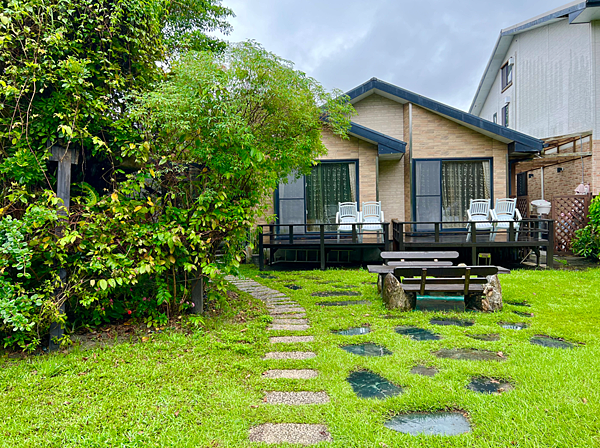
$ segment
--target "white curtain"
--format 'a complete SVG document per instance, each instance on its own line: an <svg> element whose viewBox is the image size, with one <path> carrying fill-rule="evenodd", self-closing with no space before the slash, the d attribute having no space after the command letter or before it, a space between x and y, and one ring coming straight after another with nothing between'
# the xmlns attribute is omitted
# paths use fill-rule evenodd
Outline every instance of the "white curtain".
<svg viewBox="0 0 600 448"><path fill-rule="evenodd" d="M442 161L442 218L443 222L455 222L466 221L471 199L490 199L491 195L490 170L490 165L489 161Z"/></svg>

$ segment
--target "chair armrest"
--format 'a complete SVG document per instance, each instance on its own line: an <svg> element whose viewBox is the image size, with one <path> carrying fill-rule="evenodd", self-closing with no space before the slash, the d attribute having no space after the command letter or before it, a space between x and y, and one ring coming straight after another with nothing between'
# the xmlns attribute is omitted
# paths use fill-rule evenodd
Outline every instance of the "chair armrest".
<svg viewBox="0 0 600 448"><path fill-rule="evenodd" d="M497 221L499 220L496 212L495 209L491 209L490 212L492 222L493 221Z"/></svg>
<svg viewBox="0 0 600 448"><path fill-rule="evenodd" d="M521 221L523 219L521 214L518 208L515 208L515 221Z"/></svg>
<svg viewBox="0 0 600 448"><path fill-rule="evenodd" d="M382 223L385 222L384 213L382 209L381 214L381 221Z"/></svg>
<svg viewBox="0 0 600 448"><path fill-rule="evenodd" d="M339 212L336 212L336 224L339 224Z"/></svg>
<svg viewBox="0 0 600 448"><path fill-rule="evenodd" d="M358 211L357 214L357 221L358 223L362 223L363 218L363 214L362 211Z"/></svg>
<svg viewBox="0 0 600 448"><path fill-rule="evenodd" d="M468 219L470 221L472 221L472 218L470 210L467 211Z"/></svg>

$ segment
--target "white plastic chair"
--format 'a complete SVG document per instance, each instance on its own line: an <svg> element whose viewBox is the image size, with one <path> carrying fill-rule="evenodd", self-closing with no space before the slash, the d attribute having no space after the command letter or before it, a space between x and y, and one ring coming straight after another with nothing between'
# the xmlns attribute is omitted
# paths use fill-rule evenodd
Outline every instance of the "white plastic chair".
<svg viewBox="0 0 600 448"><path fill-rule="evenodd" d="M339 243L340 237L340 232L352 232L353 226L349 224L358 223L360 220L360 214L358 211L356 202L347 202L343 203L338 203L338 211L336 214L336 224L338 224L337 233L337 239Z"/></svg>
<svg viewBox="0 0 600 448"><path fill-rule="evenodd" d="M490 211L492 219L494 222L494 232L501 230L508 230L510 227L510 221L515 221L513 227L516 231L515 236L515 240L518 240L518 233L520 226L520 221L522 220L522 216L516 205L517 198L503 198L496 200L495 208Z"/></svg>
<svg viewBox="0 0 600 448"><path fill-rule="evenodd" d="M384 221L384 213L381 209L381 202L376 202L362 202L361 215L362 231L373 231L377 232L377 242L379 242L379 234L381 233L382 237L385 238L383 234L383 228L382 224ZM362 240L362 232L361 234L361 242Z"/></svg>
<svg viewBox="0 0 600 448"><path fill-rule="evenodd" d="M471 225L475 223L475 229L483 231L493 229L493 223L491 222L490 203L490 199L472 199L470 202L470 207L468 211L467 210L469 224L467 224L467 241L469 241L471 236Z"/></svg>

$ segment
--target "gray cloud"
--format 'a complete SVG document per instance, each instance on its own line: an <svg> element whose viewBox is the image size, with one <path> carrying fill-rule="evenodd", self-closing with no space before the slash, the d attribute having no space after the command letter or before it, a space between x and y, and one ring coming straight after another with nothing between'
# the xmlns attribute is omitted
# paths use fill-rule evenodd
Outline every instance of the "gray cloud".
<svg viewBox="0 0 600 448"><path fill-rule="evenodd" d="M223 3L233 9L237 17L231 21L235 31L227 39L234 41L253 39L264 45L268 50L294 62L297 68L320 81L327 88L339 88L345 91L357 86L373 76L467 111L492 51L500 30L565 4L566 0L540 0L495 2L482 0L432 0L425 2L410 0L322 0L305 0L301 2L289 0L224 0Z"/></svg>

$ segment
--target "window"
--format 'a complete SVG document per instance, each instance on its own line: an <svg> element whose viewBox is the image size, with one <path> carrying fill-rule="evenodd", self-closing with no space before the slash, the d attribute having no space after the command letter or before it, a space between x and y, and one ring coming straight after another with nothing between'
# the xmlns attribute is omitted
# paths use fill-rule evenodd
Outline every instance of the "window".
<svg viewBox="0 0 600 448"><path fill-rule="evenodd" d="M502 109L501 113L502 119L502 125L506 127L509 127L509 103L507 103Z"/></svg>
<svg viewBox="0 0 600 448"><path fill-rule="evenodd" d="M510 86L512 84L513 78L512 80L513 74L513 68L512 57L501 69L501 89L503 90Z"/></svg>
<svg viewBox="0 0 600 448"><path fill-rule="evenodd" d="M357 189L356 162L335 163L329 162L324 162L314 167L311 174L306 177L306 203L307 207L306 216L306 224L327 223L335 224L336 215L339 202L357 202ZM319 228L309 228L309 231L317 231Z"/></svg>
<svg viewBox="0 0 600 448"><path fill-rule="evenodd" d="M496 113L493 114L493 118L492 120L494 124L497 124L498 122L498 114Z"/></svg>
<svg viewBox="0 0 600 448"><path fill-rule="evenodd" d="M416 220L423 222L439 221L449 223L466 221L471 199L491 199L491 160L415 160L415 212ZM434 225L418 225L418 231L433 230ZM463 223L455 226L445 226L445 228L463 227Z"/></svg>
<svg viewBox="0 0 600 448"><path fill-rule="evenodd" d="M517 196L528 196L527 172L523 172L525 173L521 173L517 174Z"/></svg>
<svg viewBox="0 0 600 448"><path fill-rule="evenodd" d="M277 192L279 224L301 224L293 229L295 234L305 233L305 224L329 223L335 224L336 214L338 210L338 202L358 202L358 186L357 182L358 166L357 162L334 162L324 161L313 168L311 174L298 177L294 174L289 176L287 184L281 183ZM319 231L318 227L308 225L307 231ZM279 233L288 233L288 228L281 228ZM335 230L335 226L331 226L327 231Z"/></svg>

